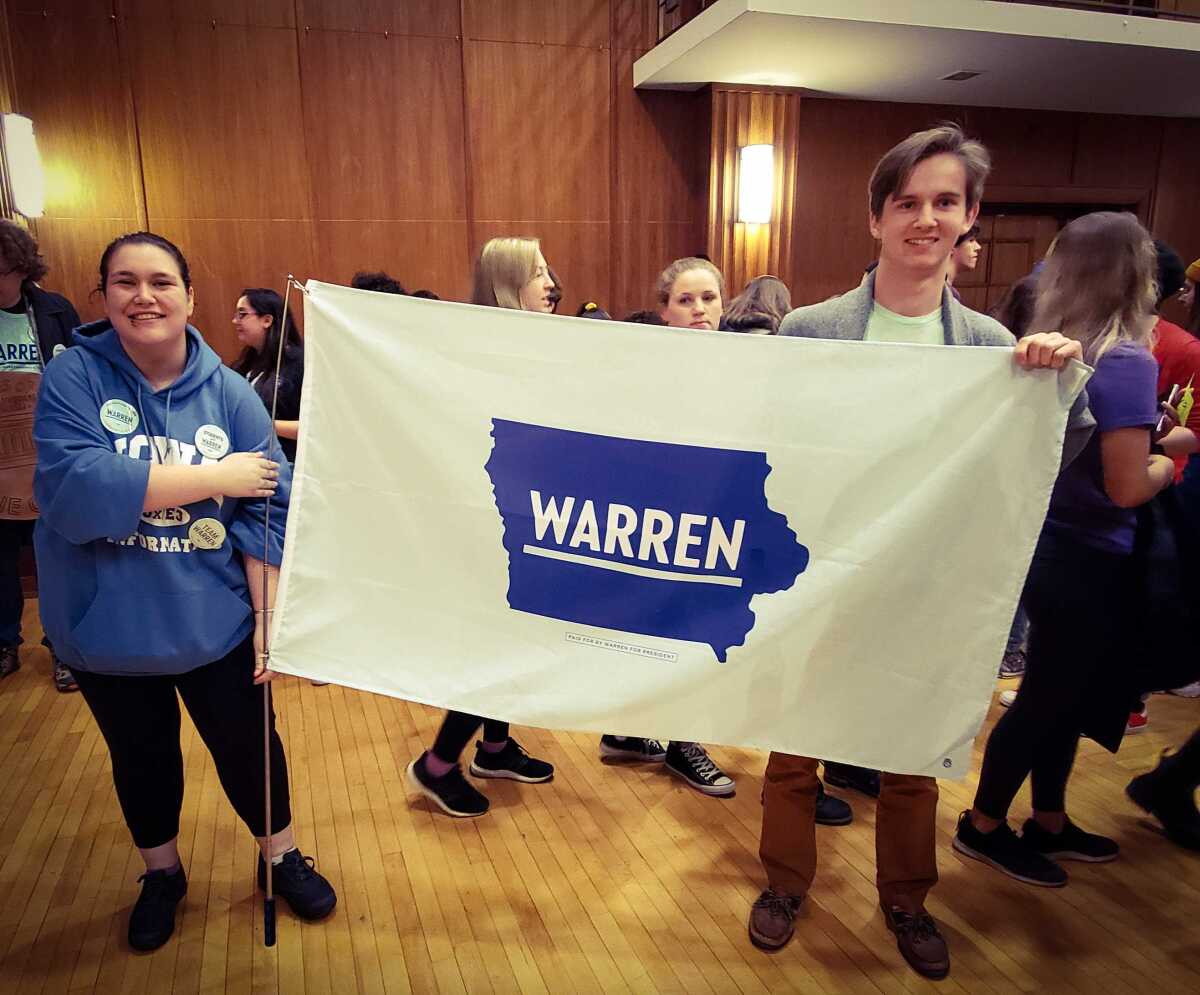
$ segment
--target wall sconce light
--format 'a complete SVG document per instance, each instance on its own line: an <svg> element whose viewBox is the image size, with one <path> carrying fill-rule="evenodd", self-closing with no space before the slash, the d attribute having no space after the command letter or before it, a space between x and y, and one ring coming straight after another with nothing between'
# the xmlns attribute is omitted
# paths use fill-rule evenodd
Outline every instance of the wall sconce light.
<svg viewBox="0 0 1200 995"><path fill-rule="evenodd" d="M737 221L749 224L765 224L770 222L774 190L773 175L773 146L769 144L747 145L739 149L740 161L739 165Z"/></svg>
<svg viewBox="0 0 1200 995"><path fill-rule="evenodd" d="M27 117L13 113L2 114L4 148L12 206L26 218L38 218L44 214L45 179L31 120Z"/></svg>

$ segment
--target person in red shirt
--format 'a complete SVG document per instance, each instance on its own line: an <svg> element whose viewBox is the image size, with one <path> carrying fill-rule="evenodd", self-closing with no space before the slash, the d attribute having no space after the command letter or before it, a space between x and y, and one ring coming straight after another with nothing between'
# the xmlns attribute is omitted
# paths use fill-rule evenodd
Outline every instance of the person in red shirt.
<svg viewBox="0 0 1200 995"><path fill-rule="evenodd" d="M1154 330L1153 355L1159 366L1157 392L1160 400L1166 400L1174 386L1183 388L1190 384L1200 393L1200 339L1160 314ZM1195 405L1185 425L1174 429L1160 441L1164 452L1176 461L1176 481L1180 480L1188 455L1200 450L1200 405ZM1185 281L1185 268L1181 257L1165 242L1156 239L1155 244L1158 260L1158 309L1167 300L1179 292Z"/></svg>

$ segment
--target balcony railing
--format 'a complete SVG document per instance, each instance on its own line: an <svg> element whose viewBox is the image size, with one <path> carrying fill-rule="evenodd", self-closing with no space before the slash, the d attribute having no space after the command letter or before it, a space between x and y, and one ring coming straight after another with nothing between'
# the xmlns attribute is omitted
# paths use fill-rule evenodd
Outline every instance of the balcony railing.
<svg viewBox="0 0 1200 995"><path fill-rule="evenodd" d="M1003 0L1003 2L1119 14L1125 16L1136 16L1200 22L1200 3L1195 0Z"/></svg>

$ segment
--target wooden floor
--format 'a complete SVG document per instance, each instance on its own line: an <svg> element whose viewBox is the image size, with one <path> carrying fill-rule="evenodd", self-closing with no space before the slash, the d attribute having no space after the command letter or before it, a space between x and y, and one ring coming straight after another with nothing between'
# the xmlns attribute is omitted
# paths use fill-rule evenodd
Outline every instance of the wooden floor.
<svg viewBox="0 0 1200 995"><path fill-rule="evenodd" d="M716 748L713 755L739 782L734 800L705 799L656 768L610 768L599 763L593 736L522 729L516 734L531 751L556 763L557 777L546 786L487 783L492 811L479 820L453 820L406 796L402 768L432 737L439 714L417 705L290 679L275 684L290 764L298 838L340 892L336 914L322 924L302 924L281 909L278 946L262 947L260 908L253 891L254 846L222 795L209 758L189 724L183 735L188 778L181 846L191 885L173 941L151 955L132 954L123 938L141 867L115 801L105 748L80 697L56 694L30 602L21 672L0 682L0 993L21 992L630 992L1006 992L1103 993L1200 991L1200 859L1172 847L1122 796L1124 783L1200 723L1200 702L1162 696L1151 699L1151 726L1114 757L1085 742L1072 783L1070 807L1079 823L1120 839L1123 859L1107 866L1070 865L1070 887L1052 891L1022 886L954 854L949 845L957 813L968 804L974 784L943 782L939 821L941 882L928 902L952 949L953 971L945 982L927 983L905 967L878 914L873 879L873 807L853 794L854 825L818 831L822 855L816 884L791 946L773 956L757 951L746 939L746 915L764 880L756 855L764 756L756 751ZM1013 814L1028 811L1023 795Z"/></svg>

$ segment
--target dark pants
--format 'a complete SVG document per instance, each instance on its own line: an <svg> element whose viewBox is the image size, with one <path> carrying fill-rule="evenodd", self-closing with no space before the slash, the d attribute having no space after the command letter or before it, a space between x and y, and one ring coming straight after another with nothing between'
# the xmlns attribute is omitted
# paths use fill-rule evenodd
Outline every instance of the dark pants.
<svg viewBox="0 0 1200 995"><path fill-rule="evenodd" d="M256 837L265 836L263 686L253 684L254 657L252 640L248 638L224 658L183 674L163 676L111 676L72 670L109 748L117 795L136 846L146 850L166 843L178 836L184 784L177 691L213 759L220 782L235 811ZM271 712L271 767L272 835L288 827L292 823L286 760Z"/></svg>
<svg viewBox="0 0 1200 995"><path fill-rule="evenodd" d="M1034 810L1049 812L1065 812L1065 791L1079 739L1098 689L1109 683L1108 659L1123 639L1132 618L1127 593L1130 557L1059 539L1050 542L1044 537L1033 560L1023 599L1031 624L1025 675L1015 702L996 723L987 743L974 807L991 818L1004 819L1025 777L1030 777Z"/></svg>
<svg viewBox="0 0 1200 995"><path fill-rule="evenodd" d="M506 741L509 736L509 724L456 711L448 711L440 728L431 751L437 758L447 763L456 763L476 731L482 726L484 731L484 738L487 742L498 743Z"/></svg>
<svg viewBox="0 0 1200 995"><path fill-rule="evenodd" d="M30 543L34 522L0 519L0 645L18 645L21 641L21 622L23 607L23 596L20 574L20 555L23 547Z"/></svg>

